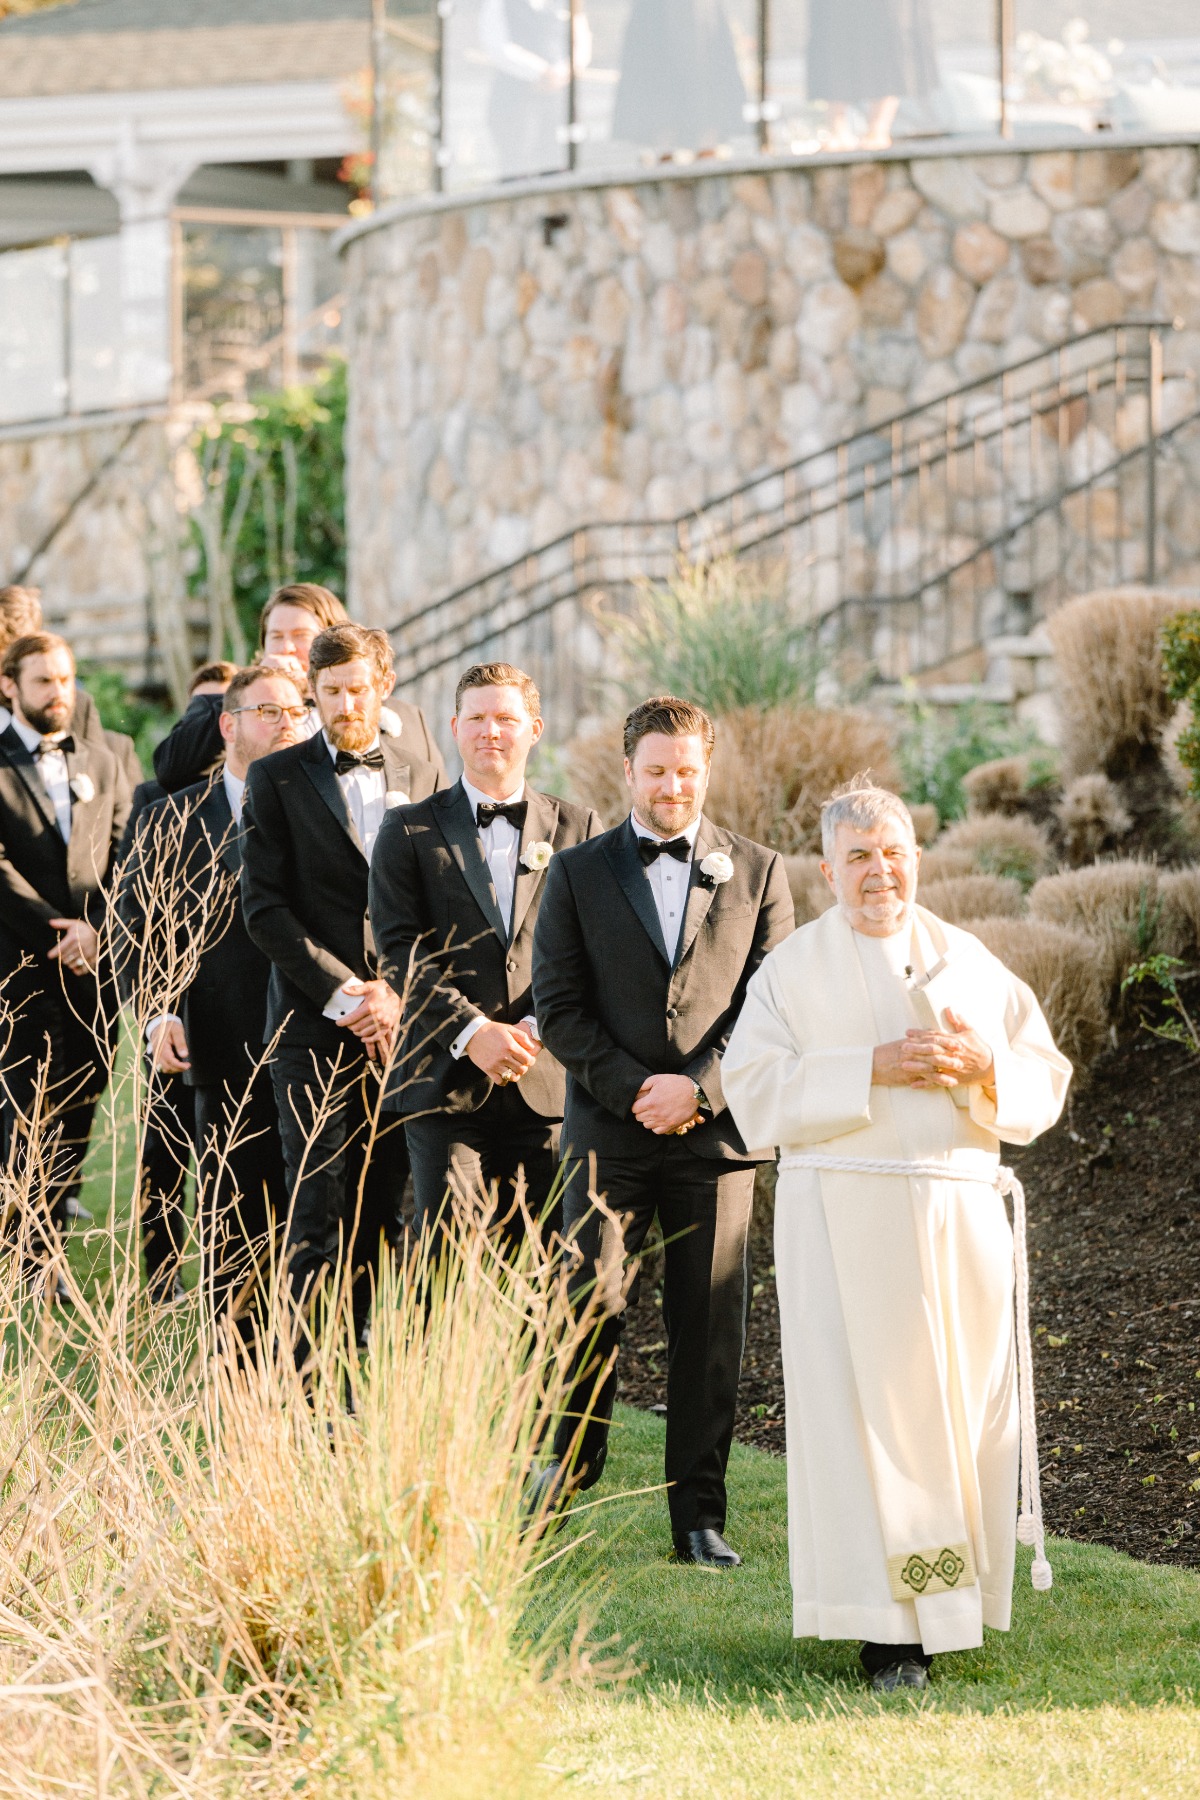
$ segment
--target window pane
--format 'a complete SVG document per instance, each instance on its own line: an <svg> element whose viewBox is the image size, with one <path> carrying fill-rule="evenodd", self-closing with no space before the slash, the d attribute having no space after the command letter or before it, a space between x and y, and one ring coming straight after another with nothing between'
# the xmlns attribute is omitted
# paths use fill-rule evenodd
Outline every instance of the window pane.
<svg viewBox="0 0 1200 1800"><path fill-rule="evenodd" d="M4 423L58 416L66 410L65 325L66 258L61 246L46 247L0 255L0 420Z"/></svg>

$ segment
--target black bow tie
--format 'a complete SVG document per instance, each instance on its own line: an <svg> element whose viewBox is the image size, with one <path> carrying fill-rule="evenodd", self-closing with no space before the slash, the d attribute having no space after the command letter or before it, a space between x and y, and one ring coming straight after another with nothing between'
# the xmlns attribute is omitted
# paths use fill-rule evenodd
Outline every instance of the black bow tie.
<svg viewBox="0 0 1200 1800"><path fill-rule="evenodd" d="M527 814L528 802L523 800L511 803L479 803L476 816L477 826L481 831L491 825L496 818L504 818L520 832L524 827Z"/></svg>
<svg viewBox="0 0 1200 1800"><path fill-rule="evenodd" d="M686 837L682 836L666 841L637 836L638 851L643 865L648 866L665 853L681 863L686 863L691 857L691 845Z"/></svg>
<svg viewBox="0 0 1200 1800"><path fill-rule="evenodd" d="M35 761L47 753L73 753L75 749L75 742L73 736L68 733L57 739L43 738L32 752Z"/></svg>
<svg viewBox="0 0 1200 1800"><path fill-rule="evenodd" d="M360 767L381 771L384 767L384 758L381 746L377 746L372 749L362 753L338 749L335 759L335 773L340 776Z"/></svg>

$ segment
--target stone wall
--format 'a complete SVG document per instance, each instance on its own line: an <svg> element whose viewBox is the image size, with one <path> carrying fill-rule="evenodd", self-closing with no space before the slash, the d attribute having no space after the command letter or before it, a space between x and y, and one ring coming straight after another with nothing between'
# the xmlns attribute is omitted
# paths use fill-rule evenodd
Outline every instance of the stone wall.
<svg viewBox="0 0 1200 1800"><path fill-rule="evenodd" d="M151 417L43 427L38 433L11 431L0 437L0 581L22 579L41 588L47 623L70 639L79 658L119 667L132 687L180 689L192 667L194 645L183 566L185 523L174 467L180 433L187 428Z"/></svg>
<svg viewBox="0 0 1200 1800"><path fill-rule="evenodd" d="M389 209L347 237L352 405L348 432L351 601L357 615L390 625L450 589L583 521L677 515L753 475L1090 327L1149 316L1183 322L1167 343L1168 376L1200 368L1200 193L1194 144L1117 142L1111 138L1016 151L993 144L842 160L693 165L606 188L572 177Z"/></svg>

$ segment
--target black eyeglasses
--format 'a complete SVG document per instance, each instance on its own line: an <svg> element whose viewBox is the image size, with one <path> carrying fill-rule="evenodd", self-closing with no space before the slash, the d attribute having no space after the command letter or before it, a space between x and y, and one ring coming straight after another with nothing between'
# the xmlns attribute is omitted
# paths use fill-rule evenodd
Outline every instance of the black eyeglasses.
<svg viewBox="0 0 1200 1800"><path fill-rule="evenodd" d="M257 714L264 722L277 723L285 716L294 722L305 720L309 709L303 705L291 707L285 707L277 703L261 703L254 706L245 706L230 710L231 716L247 713Z"/></svg>

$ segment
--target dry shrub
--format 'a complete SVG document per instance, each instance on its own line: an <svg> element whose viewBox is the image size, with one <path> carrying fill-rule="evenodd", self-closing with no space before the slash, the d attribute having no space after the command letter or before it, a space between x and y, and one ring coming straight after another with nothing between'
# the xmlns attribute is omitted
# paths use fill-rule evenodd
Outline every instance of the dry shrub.
<svg viewBox="0 0 1200 1800"><path fill-rule="evenodd" d="M1167 691L1162 659L1161 628L1180 611L1179 595L1133 587L1085 595L1063 606L1047 623L1055 660L1057 701L1062 726L1064 771L1067 776L1099 770L1117 778L1157 759L1160 736L1175 707Z"/></svg>
<svg viewBox="0 0 1200 1800"><path fill-rule="evenodd" d="M1187 961L1200 957L1200 868L1190 867L1160 874L1158 882L1158 896L1161 908L1158 922L1157 947L1165 953Z"/></svg>
<svg viewBox="0 0 1200 1800"><path fill-rule="evenodd" d="M931 845L938 835L941 821L936 805L930 802L915 802L909 805L917 844L923 847Z"/></svg>
<svg viewBox="0 0 1200 1800"><path fill-rule="evenodd" d="M834 897L820 869L821 857L815 854L793 854L784 856L783 861L795 909L797 927L818 917L834 903Z"/></svg>
<svg viewBox="0 0 1200 1800"><path fill-rule="evenodd" d="M819 809L835 786L867 768L879 784L898 791L898 776L892 754L892 732L888 722L859 711L779 706L769 710L746 708L719 718L706 811L718 824L789 853L820 849Z"/></svg>
<svg viewBox="0 0 1200 1800"><path fill-rule="evenodd" d="M1001 814L1009 816L1020 812L1025 800L1032 759L1024 755L1015 755L980 763L963 775L962 785L967 797L969 812L973 814Z"/></svg>
<svg viewBox="0 0 1200 1800"><path fill-rule="evenodd" d="M973 816L956 822L941 833L936 848L940 858L952 851L970 855L972 872L1012 877L1028 887L1054 864L1050 842L1044 830L1027 818L990 814Z"/></svg>
<svg viewBox="0 0 1200 1800"><path fill-rule="evenodd" d="M970 850L945 848L943 832L934 845L921 851L920 876L922 883L955 879L979 873L974 855Z"/></svg>
<svg viewBox="0 0 1200 1800"><path fill-rule="evenodd" d="M1109 1025L1108 986L1096 956L1094 941L1083 932L1044 920L992 917L971 921L967 928L1020 979L1028 985L1039 1000L1059 1049L1072 1061L1078 1077L1086 1071L1103 1046Z"/></svg>
<svg viewBox="0 0 1200 1800"><path fill-rule="evenodd" d="M1095 955L1110 989L1116 989L1131 965L1160 949L1159 872L1154 864L1129 859L1095 864L1081 869L1061 872L1039 881L1029 894L1030 917L1084 933L1093 944Z"/></svg>
<svg viewBox="0 0 1200 1800"><path fill-rule="evenodd" d="M578 803L592 807L606 826L615 825L629 811L629 797L623 774L623 736L621 723L604 723L571 740L564 751L571 795Z"/></svg>
<svg viewBox="0 0 1200 1800"><path fill-rule="evenodd" d="M919 902L948 923L960 925L983 917L1020 917L1024 909L1024 894L1020 883L1009 877L973 874L930 881L922 880L919 889Z"/></svg>
<svg viewBox="0 0 1200 1800"><path fill-rule="evenodd" d="M1134 819L1125 806L1118 788L1104 773L1095 772L1075 777L1068 785L1055 809L1066 857L1073 868L1092 862L1104 851L1113 849L1132 828Z"/></svg>

